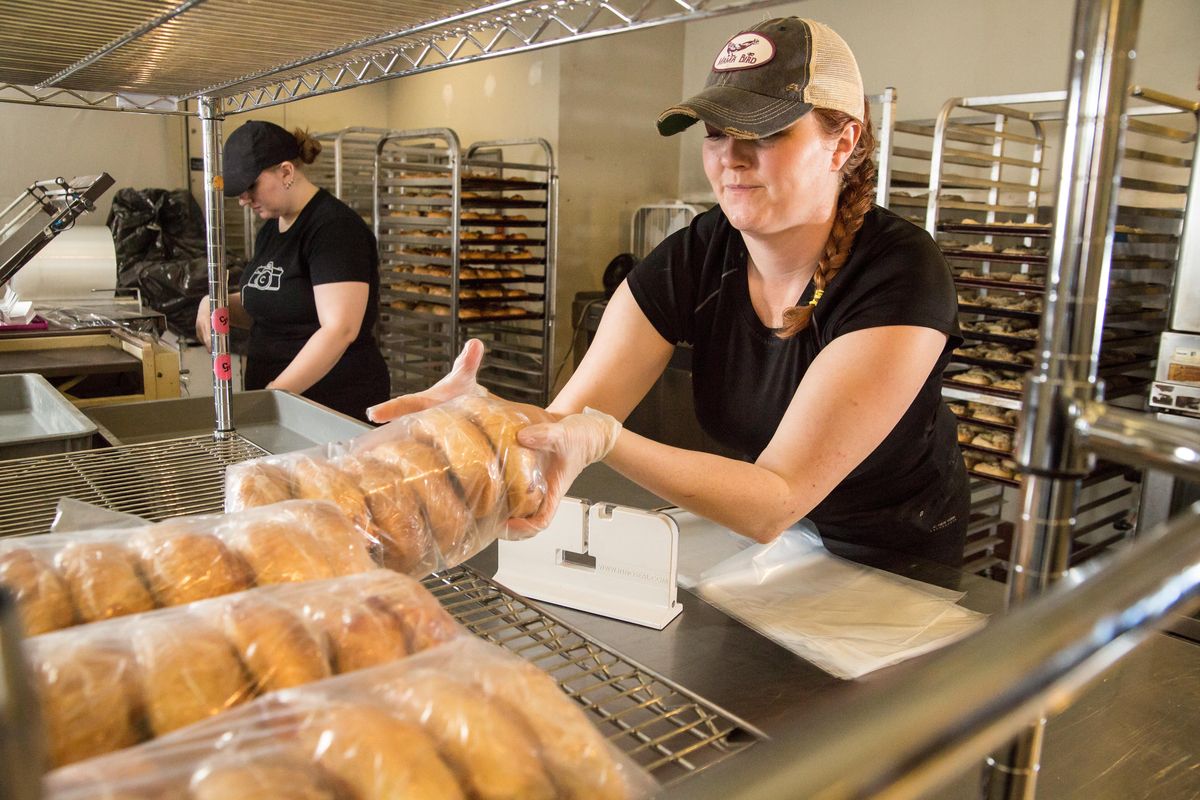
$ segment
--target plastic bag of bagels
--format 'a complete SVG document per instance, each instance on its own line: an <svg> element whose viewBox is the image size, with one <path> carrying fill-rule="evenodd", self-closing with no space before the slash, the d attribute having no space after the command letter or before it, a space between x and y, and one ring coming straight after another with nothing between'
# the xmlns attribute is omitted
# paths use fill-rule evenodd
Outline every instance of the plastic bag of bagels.
<svg viewBox="0 0 1200 800"><path fill-rule="evenodd" d="M226 474L226 510L234 511L297 497L330 500L380 542L381 564L415 576L460 563L506 532L508 519L532 516L545 500L544 454L519 446L515 436L523 426L552 420L543 409L489 397L463 396L420 412L409 414L355 439L297 452L270 456L228 467Z"/></svg>
<svg viewBox="0 0 1200 800"><path fill-rule="evenodd" d="M72 626L200 600L268 584L324 579L374 570L378 543L328 502L297 500L239 513L180 517L141 526L59 533L0 540L0 583L16 595L25 633L32 636Z"/></svg>
<svg viewBox="0 0 1200 800"><path fill-rule="evenodd" d="M44 781L47 800L77 800L100 797L212 800L287 798L355 798L359 800L431 799L618 800L649 796L656 788L654 780L610 744L549 676L520 658L468 635L389 664L277 692L145 744L54 771Z"/></svg>
<svg viewBox="0 0 1200 800"><path fill-rule="evenodd" d="M384 569L375 571L329 580L258 588L173 608L162 609L34 637L24 642L25 653L42 707L50 766L57 767L124 748L171 732L247 702L259 695L390 662L458 637L464 631L417 580Z"/></svg>

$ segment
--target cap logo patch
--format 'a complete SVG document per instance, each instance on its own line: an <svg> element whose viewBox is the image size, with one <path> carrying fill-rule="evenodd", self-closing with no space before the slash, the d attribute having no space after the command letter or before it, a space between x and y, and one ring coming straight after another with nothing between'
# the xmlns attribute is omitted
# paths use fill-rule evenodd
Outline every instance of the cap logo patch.
<svg viewBox="0 0 1200 800"><path fill-rule="evenodd" d="M774 57L776 51L773 43L761 33L741 33L730 39L718 54L712 69L719 72L755 68L770 62Z"/></svg>

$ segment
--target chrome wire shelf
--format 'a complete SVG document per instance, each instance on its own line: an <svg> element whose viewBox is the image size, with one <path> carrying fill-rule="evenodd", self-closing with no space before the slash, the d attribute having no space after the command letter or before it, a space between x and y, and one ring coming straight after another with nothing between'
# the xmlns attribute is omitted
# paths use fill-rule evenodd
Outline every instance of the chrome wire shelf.
<svg viewBox="0 0 1200 800"><path fill-rule="evenodd" d="M238 436L220 442L207 435L144 444L4 461L0 461L0 537L45 533L53 522L59 500L66 497L156 521L172 516L219 512L223 507L225 466L266 454L260 447Z"/></svg>
<svg viewBox="0 0 1200 800"><path fill-rule="evenodd" d="M530 604L465 565L428 576L423 583L461 624L477 635L528 660L553 677L568 695L581 704L603 734L664 786L670 785L697 773L749 747L766 735L692 694L685 689L593 641L564 622Z"/></svg>

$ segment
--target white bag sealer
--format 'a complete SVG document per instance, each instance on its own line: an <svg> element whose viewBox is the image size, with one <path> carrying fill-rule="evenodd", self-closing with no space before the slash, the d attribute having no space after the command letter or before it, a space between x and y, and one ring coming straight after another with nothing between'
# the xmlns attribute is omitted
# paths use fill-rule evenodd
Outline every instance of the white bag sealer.
<svg viewBox="0 0 1200 800"><path fill-rule="evenodd" d="M682 607L677 599L678 527L674 519L664 513L588 501L568 497L563 499L551 524L536 536L520 541L499 541L497 582L527 597L661 630L681 613Z"/></svg>

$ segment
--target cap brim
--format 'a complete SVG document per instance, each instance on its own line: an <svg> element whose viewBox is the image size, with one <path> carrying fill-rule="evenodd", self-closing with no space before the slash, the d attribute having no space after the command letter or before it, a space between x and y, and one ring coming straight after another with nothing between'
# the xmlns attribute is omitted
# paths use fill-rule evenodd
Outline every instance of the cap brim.
<svg viewBox="0 0 1200 800"><path fill-rule="evenodd" d="M228 170L222 176L224 183L223 192L225 197L230 198L238 197L250 188L257 178L257 173L254 175L247 175L236 170Z"/></svg>
<svg viewBox="0 0 1200 800"><path fill-rule="evenodd" d="M772 135L788 127L813 108L812 104L771 97L736 87L717 85L708 87L693 97L664 111L656 121L660 135L671 136L684 130L700 120L736 138L755 139Z"/></svg>

